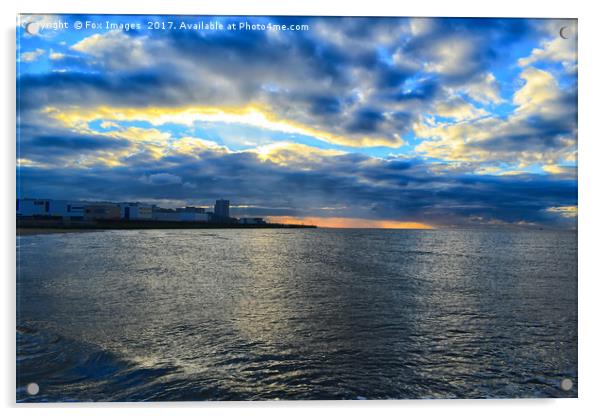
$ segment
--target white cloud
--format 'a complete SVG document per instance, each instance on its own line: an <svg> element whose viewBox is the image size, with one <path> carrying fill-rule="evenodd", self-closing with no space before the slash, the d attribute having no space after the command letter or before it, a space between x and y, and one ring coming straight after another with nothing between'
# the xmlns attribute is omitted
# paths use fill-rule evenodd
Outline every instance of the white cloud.
<svg viewBox="0 0 602 416"><path fill-rule="evenodd" d="M575 167L571 167L558 165L544 165L542 168L545 172L556 175L576 175L576 169Z"/></svg>
<svg viewBox="0 0 602 416"><path fill-rule="evenodd" d="M147 142L152 143L161 144L167 141L171 136L169 133L160 131L160 130L153 128L149 128L129 127L120 130L112 131L107 134L114 137L120 137L125 138L131 141Z"/></svg>
<svg viewBox="0 0 602 416"><path fill-rule="evenodd" d="M575 204L575 206L565 206L551 207L545 210L548 212L559 215L562 217L567 218L573 218L577 217L578 213L578 208Z"/></svg>
<svg viewBox="0 0 602 416"><path fill-rule="evenodd" d="M20 57L21 61L26 62L34 62L46 52L42 49L37 49L33 51L23 52L20 55Z"/></svg>
<svg viewBox="0 0 602 416"><path fill-rule="evenodd" d="M520 77L526 83L513 95L513 103L518 106L516 113L526 115L536 113L544 115L558 116L563 114L566 110L558 100L561 94L558 84L553 75L549 72L532 67L528 67L521 72Z"/></svg>
<svg viewBox="0 0 602 416"><path fill-rule="evenodd" d="M457 37L443 39L437 44L432 47L430 51L432 58L426 65L426 70L443 74L449 76L460 76L472 71L475 64L473 57L475 45L474 41L469 38Z"/></svg>
<svg viewBox="0 0 602 416"><path fill-rule="evenodd" d="M412 18L410 21L410 27L412 35L417 36L422 36L432 31L435 26L435 20L431 18L420 17L418 18Z"/></svg>
<svg viewBox="0 0 602 416"><path fill-rule="evenodd" d="M491 103L498 104L503 101L500 95L500 91L499 84L492 73L488 73L476 81L469 84L468 86L464 88L464 92L471 98L481 103Z"/></svg>
<svg viewBox="0 0 602 416"><path fill-rule="evenodd" d="M447 161L474 164L476 171L493 162L504 162L520 169L535 164L547 167L547 173L566 173L551 167L572 161L576 148L576 126L570 118L576 109L566 102L566 92L562 91L553 75L545 71L530 67L523 70L519 77L525 82L520 89L514 93L513 102L517 107L513 113L507 117L489 115L472 120L458 121L450 123L435 123L431 120L425 120L414 125L416 137L426 139L415 148L418 152L430 157L439 158ZM532 119L538 119L539 123L533 123ZM549 123L554 127L545 127Z"/></svg>
<svg viewBox="0 0 602 416"><path fill-rule="evenodd" d="M100 127L104 129L114 128L118 128L119 126L118 124L112 121L104 121L100 123Z"/></svg>
<svg viewBox="0 0 602 416"><path fill-rule="evenodd" d="M66 55L62 53L58 52L55 52L51 50L49 57L52 60L59 60L64 59Z"/></svg>
<svg viewBox="0 0 602 416"><path fill-rule="evenodd" d="M107 66L113 69L131 69L150 65L153 61L147 52L144 43L145 37L135 37L129 36L120 31L112 31L102 34L95 34L80 41L70 48L74 50L91 56L100 59Z"/></svg>
<svg viewBox="0 0 602 416"><path fill-rule="evenodd" d="M439 102L436 104L435 109L436 115L443 117L450 118L460 121L472 119L483 116L487 114L485 110L477 108L459 98L454 98L450 100Z"/></svg>
<svg viewBox="0 0 602 416"><path fill-rule="evenodd" d="M523 67L530 65L539 61L549 61L560 62L568 69L572 69L577 60L577 24L576 20L560 21L554 20L547 24L548 38L541 43L540 47L534 48L529 56L519 60L519 65ZM566 28L562 31L567 39L560 37L560 32L561 28Z"/></svg>
<svg viewBox="0 0 602 416"><path fill-rule="evenodd" d="M309 169L310 164L324 162L330 157L346 154L342 151L322 149L297 143L279 142L260 147L252 151L257 154L262 161L270 161L279 165L284 166L293 165Z"/></svg>

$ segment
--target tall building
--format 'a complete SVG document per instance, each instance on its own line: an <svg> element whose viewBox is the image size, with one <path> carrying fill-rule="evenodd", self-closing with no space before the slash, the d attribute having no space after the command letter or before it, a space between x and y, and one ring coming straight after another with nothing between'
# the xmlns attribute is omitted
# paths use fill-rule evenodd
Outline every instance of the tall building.
<svg viewBox="0 0 602 416"><path fill-rule="evenodd" d="M219 218L224 219L228 218L230 217L229 212L229 207L230 203L229 200L219 199L220 200L216 200L214 208L214 215Z"/></svg>

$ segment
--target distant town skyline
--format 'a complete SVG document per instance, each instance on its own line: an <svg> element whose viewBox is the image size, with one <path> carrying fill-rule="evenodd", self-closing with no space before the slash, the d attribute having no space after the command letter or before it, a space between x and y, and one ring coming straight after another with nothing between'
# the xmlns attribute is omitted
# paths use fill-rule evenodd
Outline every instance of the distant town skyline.
<svg viewBox="0 0 602 416"><path fill-rule="evenodd" d="M205 207L191 206L172 208L161 207L154 204L147 204L137 201L88 201L64 199L34 198L17 198L16 203L17 228L34 227L44 223L60 227L65 226L69 228L83 228L99 220L105 220L126 222L135 221L151 222L146 228L152 229L152 223L203 223L230 225L266 225L267 221L261 217L235 216L230 214L230 200L217 199L213 206L213 211L209 211ZM289 224L285 222L270 225L276 225ZM161 224L161 227L165 228L165 224Z"/></svg>
<svg viewBox="0 0 602 416"><path fill-rule="evenodd" d="M252 25L294 25L296 30L148 30L155 22L196 23L199 17L23 15L17 30L18 71L17 76L17 197L87 200L136 201L167 207L179 207L224 199L238 202L230 207L235 215L266 217L275 222L313 223L319 226L405 228L509 226L576 228L577 208L577 21L568 19L502 19L271 17L211 17L225 26L245 21ZM25 31L25 24L73 23L81 19L103 23L100 29Z"/></svg>

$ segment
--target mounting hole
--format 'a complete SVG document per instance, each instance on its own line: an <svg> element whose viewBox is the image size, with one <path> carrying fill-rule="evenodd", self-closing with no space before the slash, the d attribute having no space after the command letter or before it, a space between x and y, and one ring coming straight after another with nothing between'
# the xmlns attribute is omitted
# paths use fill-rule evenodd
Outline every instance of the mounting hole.
<svg viewBox="0 0 602 416"><path fill-rule="evenodd" d="M562 380L560 386L562 390L567 391L571 390L573 386L573 383L571 379L567 378L566 378Z"/></svg>
<svg viewBox="0 0 602 416"><path fill-rule="evenodd" d="M38 23L34 22L29 22L25 27L26 32L31 35L35 35L39 33L40 27Z"/></svg>
<svg viewBox="0 0 602 416"><path fill-rule="evenodd" d="M40 389L38 384L36 383L29 383L26 388L26 390L28 394L33 396L38 394Z"/></svg>

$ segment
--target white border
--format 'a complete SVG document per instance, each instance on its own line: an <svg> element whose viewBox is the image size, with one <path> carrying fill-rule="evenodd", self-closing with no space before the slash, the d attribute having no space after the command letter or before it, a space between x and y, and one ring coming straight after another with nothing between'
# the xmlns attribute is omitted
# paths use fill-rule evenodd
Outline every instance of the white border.
<svg viewBox="0 0 602 416"><path fill-rule="evenodd" d="M338 409L350 414L363 414L370 410L390 415L408 412L454 415L505 415L509 413L544 412L549 415L588 414L602 407L598 399L602 375L598 348L601 339L598 319L600 315L601 274L596 260L602 249L597 237L600 233L600 164L602 138L596 121L600 119L598 100L602 95L599 78L602 74L600 62L600 47L602 18L591 2L560 1L530 2L523 0L506 0L495 2L460 0L424 0L395 3L391 0L370 0L360 3L344 0L329 1L323 0L218 0L204 2L189 0L102 0L77 2L72 0L15 0L10 3L5 0L1 4L3 63L0 67L3 97L0 101L3 131L2 146L2 201L0 212L2 220L2 237L1 263L3 267L2 340L0 344L2 361L0 380L1 404L11 414L16 411L48 415L79 414L84 409L92 414L110 412L115 415L159 414L164 412L183 414L214 413L237 414L242 410L252 414L304 414L308 412L326 414ZM322 15L463 16L526 17L570 17L579 19L579 302L579 399L533 400L487 400L364 402L256 402L153 404L87 404L32 406L15 405L15 235L14 230L15 158L15 24L17 13L86 13L260 15Z"/></svg>
<svg viewBox="0 0 602 416"><path fill-rule="evenodd" d="M384 0L372 0L364 2L358 2L339 0L287 0L231 0L196 2L181 0L147 0L140 2L114 0L92 1L75 3L69 0L40 1L34 0L20 0L18 10L23 13L84 13L88 14L101 13L117 13L144 14L161 13L165 14L266 15L371 16L467 16L524 17L578 17L578 7L557 1L547 1L544 8L537 5L530 6L523 0L507 0L484 6L481 2L466 0L447 1L441 0L423 0L412 2L396 2Z"/></svg>

